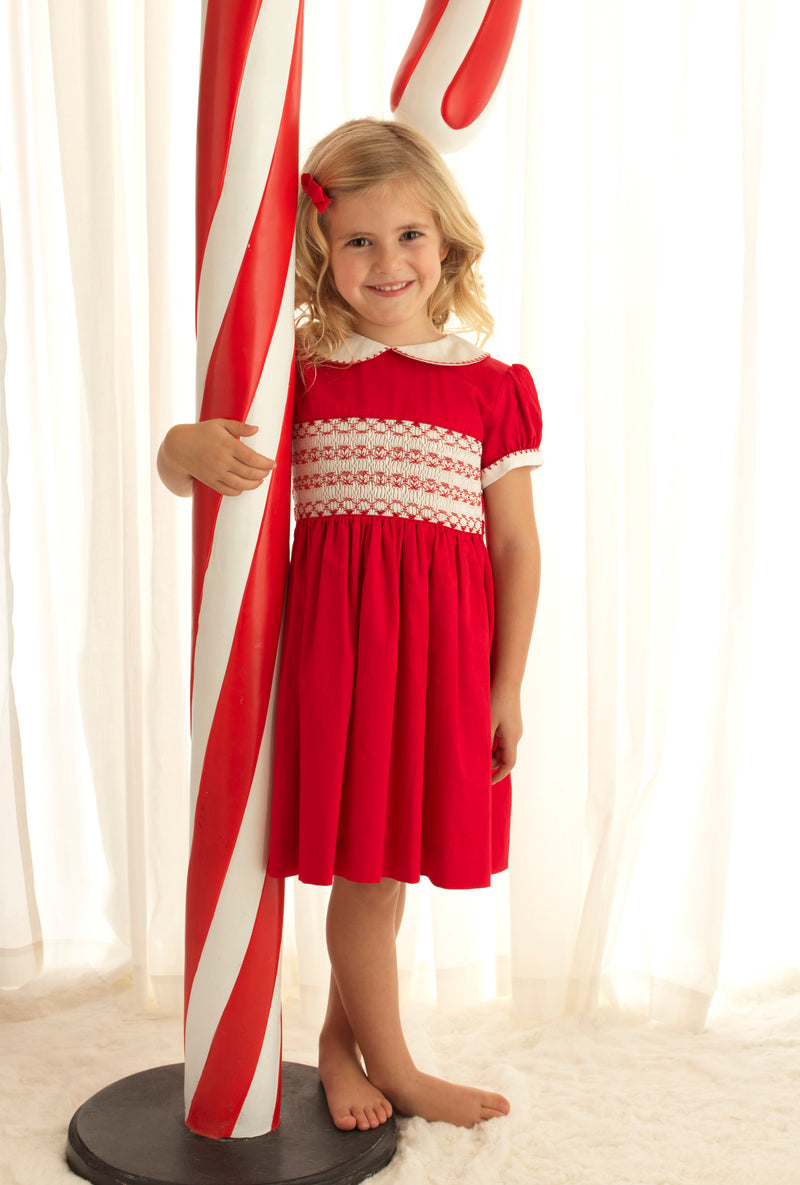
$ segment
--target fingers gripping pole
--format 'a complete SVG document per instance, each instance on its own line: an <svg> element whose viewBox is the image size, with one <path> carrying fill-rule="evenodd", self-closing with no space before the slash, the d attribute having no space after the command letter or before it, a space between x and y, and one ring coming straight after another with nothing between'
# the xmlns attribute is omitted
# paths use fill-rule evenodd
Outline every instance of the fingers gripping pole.
<svg viewBox="0 0 800 1185"><path fill-rule="evenodd" d="M470 143L478 134L488 114L490 102L497 89L513 42L522 0L426 0L420 20L395 78L391 93L391 108L397 118L410 124L429 138L442 153L454 152Z"/></svg>
<svg viewBox="0 0 800 1185"><path fill-rule="evenodd" d="M185 992L185 1093L187 1125L196 1133L216 1137L260 1135L279 1125L281 1060L280 957L284 883L266 877L274 701L288 559L292 388L294 353L294 226L298 181L297 155L303 0L206 0L198 116L197 219L197 364L199 419L222 417L259 425L253 446L278 462L261 488L228 499L195 482L194 521L192 726L192 838L187 882Z"/></svg>

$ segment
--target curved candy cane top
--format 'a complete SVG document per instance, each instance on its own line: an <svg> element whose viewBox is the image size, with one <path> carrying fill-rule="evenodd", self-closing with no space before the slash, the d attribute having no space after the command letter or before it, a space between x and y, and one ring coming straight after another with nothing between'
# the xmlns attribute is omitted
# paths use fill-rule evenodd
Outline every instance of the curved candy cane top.
<svg viewBox="0 0 800 1185"><path fill-rule="evenodd" d="M391 108L397 117L417 128L442 152L453 152L473 140L483 124L510 52L521 7L521 0L428 0L394 82L391 94Z"/></svg>

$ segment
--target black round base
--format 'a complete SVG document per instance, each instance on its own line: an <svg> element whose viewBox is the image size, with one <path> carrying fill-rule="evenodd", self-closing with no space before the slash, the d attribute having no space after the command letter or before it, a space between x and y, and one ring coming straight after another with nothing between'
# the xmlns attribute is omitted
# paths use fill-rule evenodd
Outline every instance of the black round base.
<svg viewBox="0 0 800 1185"><path fill-rule="evenodd" d="M70 1122L66 1154L71 1171L96 1185L355 1185L384 1168L394 1155L396 1140L394 1118L375 1130L343 1132L333 1126L315 1068L285 1061L282 1066L281 1124L277 1130L258 1137L215 1140L193 1134L184 1123L183 1064L164 1066L127 1077L101 1090L79 1108Z"/></svg>

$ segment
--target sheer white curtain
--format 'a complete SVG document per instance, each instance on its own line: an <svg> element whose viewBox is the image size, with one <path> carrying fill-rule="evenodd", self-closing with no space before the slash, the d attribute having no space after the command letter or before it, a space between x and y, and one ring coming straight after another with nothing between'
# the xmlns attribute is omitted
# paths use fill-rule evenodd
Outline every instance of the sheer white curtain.
<svg viewBox="0 0 800 1185"><path fill-rule="evenodd" d="M531 366L545 406L545 465L534 485L545 561L542 600L525 691L526 739L516 776L512 868L491 890L451 894L421 886L412 893L399 947L405 993L455 1004L512 992L521 1015L533 1021L610 1000L689 1027L701 1027L723 963L733 975L800 959L792 912L800 879L789 843L799 821L791 742L798 710L798 574L785 558L792 541L790 471L799 418L792 344L798 319L798 182L793 123L800 96L790 49L799 42L800 18L791 0L688 0L668 7L651 0L542 0L523 6L520 30L490 128L451 162L488 237L485 275L498 326L493 352ZM141 996L169 1001L179 986L185 849L188 508L159 489L152 458L167 425L193 415L191 225L198 16L194 3L5 2L0 205L5 263L5 368L2 473L5 612L0 637L12 660L0 695L2 975L9 986L45 970L134 965ZM387 113L388 87L418 14L416 6L308 0L301 152L343 117ZM299 991L308 1020L318 1017L327 987L323 891L297 886L287 915L285 992Z"/></svg>
<svg viewBox="0 0 800 1185"><path fill-rule="evenodd" d="M185 786L186 742L188 517L161 488L153 472L153 453L165 428L177 418L192 365L193 303L191 211L198 36L192 3L107 4L69 0L27 3L2 4L3 165L0 182L6 285L4 316L7 350L4 384L4 630L12 666L3 672L2 972L4 984L19 984L34 974L88 966L106 971L132 960L140 983L179 999L182 903L187 823Z"/></svg>

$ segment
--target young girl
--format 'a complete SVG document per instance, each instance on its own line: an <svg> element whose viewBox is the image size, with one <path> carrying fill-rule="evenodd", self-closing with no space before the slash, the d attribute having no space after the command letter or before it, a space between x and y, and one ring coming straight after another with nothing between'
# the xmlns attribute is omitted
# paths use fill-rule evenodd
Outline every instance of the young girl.
<svg viewBox="0 0 800 1185"><path fill-rule="evenodd" d="M396 1111L465 1126L509 1112L501 1095L436 1079L417 1070L405 1043L399 1012L395 939L402 915L406 885L426 876L439 887L484 887L508 862L510 779L522 730L520 691L538 595L540 557L528 470L537 463L542 419L532 380L524 366L506 366L444 328L451 316L486 339L492 327L477 272L483 241L447 167L427 141L403 124L356 119L327 136L307 159L297 217L298 372L292 465L296 519L278 691L269 873L332 887L326 927L332 970L328 1010L319 1041L319 1070L333 1120L340 1129L376 1127ZM189 493L195 478L230 496L258 487L274 464L237 438L255 433L256 427L222 420L174 427L158 454L162 479L176 493Z"/></svg>

